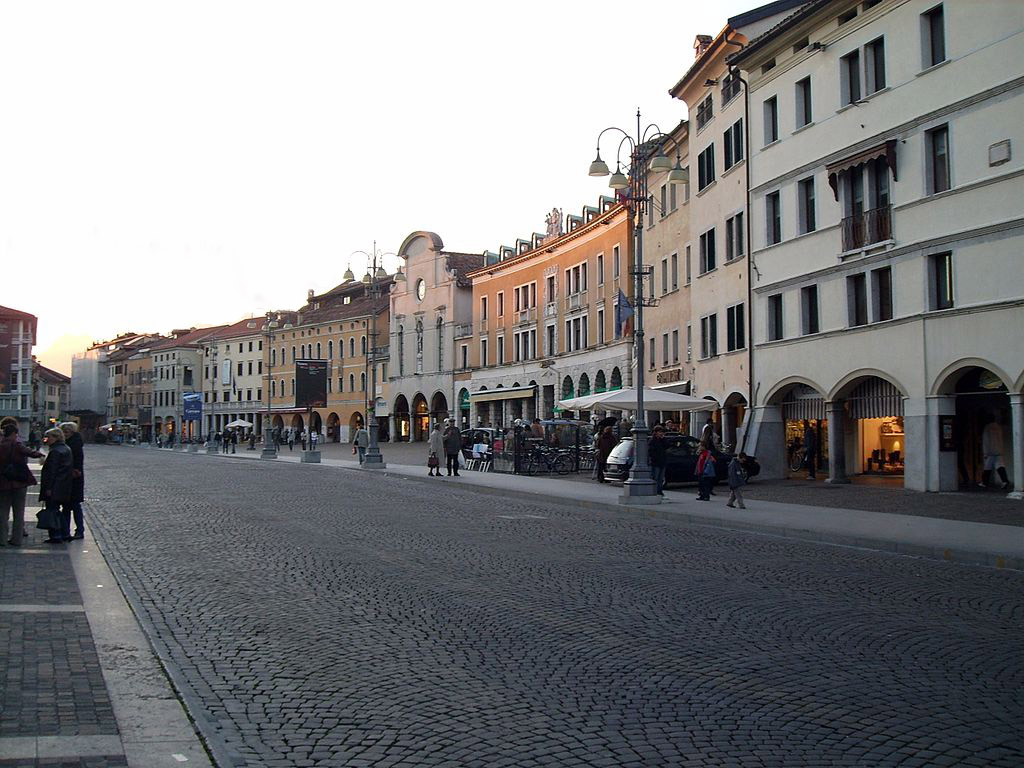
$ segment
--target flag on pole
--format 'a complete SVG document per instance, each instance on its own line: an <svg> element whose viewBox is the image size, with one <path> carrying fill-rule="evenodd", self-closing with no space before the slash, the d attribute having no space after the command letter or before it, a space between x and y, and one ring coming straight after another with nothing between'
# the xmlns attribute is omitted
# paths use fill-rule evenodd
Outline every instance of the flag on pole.
<svg viewBox="0 0 1024 768"><path fill-rule="evenodd" d="M634 313L633 306L621 289L619 289L615 309L615 337L619 338L628 333L629 321L632 317Z"/></svg>

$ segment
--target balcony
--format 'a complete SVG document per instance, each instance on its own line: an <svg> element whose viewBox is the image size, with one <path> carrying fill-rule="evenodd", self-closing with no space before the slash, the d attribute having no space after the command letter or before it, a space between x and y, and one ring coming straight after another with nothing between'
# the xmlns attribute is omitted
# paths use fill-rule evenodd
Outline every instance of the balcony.
<svg viewBox="0 0 1024 768"><path fill-rule="evenodd" d="M520 325L529 323L536 322L537 318L537 311L536 307L530 307L516 312L515 314L516 324Z"/></svg>
<svg viewBox="0 0 1024 768"><path fill-rule="evenodd" d="M454 328L454 338L458 339L470 337L473 335L473 325L470 323L466 324L457 324Z"/></svg>
<svg viewBox="0 0 1024 768"><path fill-rule="evenodd" d="M844 218L841 223L842 239L842 251L846 252L855 250L892 239L891 206L885 206L867 211L862 214Z"/></svg>
<svg viewBox="0 0 1024 768"><path fill-rule="evenodd" d="M587 302L587 291L581 291L579 292L570 294L566 296L566 311L574 311L586 306Z"/></svg>
<svg viewBox="0 0 1024 768"><path fill-rule="evenodd" d="M557 316L557 303L553 301L546 304L544 308L544 318L553 318Z"/></svg>

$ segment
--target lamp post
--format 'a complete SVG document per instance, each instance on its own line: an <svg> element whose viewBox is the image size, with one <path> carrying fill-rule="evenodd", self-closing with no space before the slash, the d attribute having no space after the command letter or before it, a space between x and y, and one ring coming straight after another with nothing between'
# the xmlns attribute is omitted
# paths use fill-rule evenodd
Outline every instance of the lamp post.
<svg viewBox="0 0 1024 768"><path fill-rule="evenodd" d="M277 448L272 436L271 391L272 376L270 363L272 348L272 334L279 324L279 317L269 310L265 317L265 322L261 329L265 339L265 356L267 361L266 372L267 378L264 393L266 400L266 414L264 418L264 440L260 459L277 459Z"/></svg>
<svg viewBox="0 0 1024 768"><path fill-rule="evenodd" d="M360 468L367 469L382 469L386 468L378 443L378 422L376 416L377 355L378 351L377 310L376 301L385 294L386 288L387 273L383 265L383 257L390 254L378 251L374 240L372 252L356 251L352 254L361 254L368 258L367 272L361 279L366 295L375 301L370 308L371 319L370 344L367 353L367 365L370 369L370 392L366 402L367 407L365 416L369 437L367 450ZM400 266L393 279L397 282L405 282L405 277Z"/></svg>
<svg viewBox="0 0 1024 768"><path fill-rule="evenodd" d="M629 213L628 220L634 242L634 260L629 271L634 280L634 356L636 363L635 387L637 394L637 411L632 431L634 442L634 461L619 500L624 504L658 504L661 500L651 473L648 457L648 433L644 403L644 342L643 309L645 304L643 280L654 268L643 265L643 217L648 205L654 204L649 199L647 169L660 172L668 171L668 181L686 183L688 179L687 171L681 167L679 145L653 123L641 129L641 114L638 109L636 116L636 138L626 130L613 126L606 128L599 133L597 141L597 156L590 166L589 175L595 177L609 176L609 168L600 155L600 141L606 131L615 131L623 135L618 145L616 172L610 176L609 184ZM676 145L677 156L674 167L661 148L667 139ZM630 146L630 158L624 174L620 155L624 143Z"/></svg>

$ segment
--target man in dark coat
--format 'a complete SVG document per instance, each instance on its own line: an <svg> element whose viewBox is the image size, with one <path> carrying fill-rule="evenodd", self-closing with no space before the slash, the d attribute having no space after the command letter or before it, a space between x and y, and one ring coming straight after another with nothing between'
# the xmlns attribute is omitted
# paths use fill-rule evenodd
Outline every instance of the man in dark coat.
<svg viewBox="0 0 1024 768"><path fill-rule="evenodd" d="M44 436L49 448L41 473L39 500L45 504L45 510L50 518L49 537L45 542L55 544L71 540L70 527L70 510L72 494L73 468L74 467L72 453L65 443L63 431L57 427L47 431Z"/></svg>
<svg viewBox="0 0 1024 768"><path fill-rule="evenodd" d="M73 517L75 525L75 532L72 539L84 539L84 524L82 504L84 500L84 460L83 441L75 422L65 422L60 424L60 428L65 437L65 443L71 452L73 461L71 498L67 510Z"/></svg>
<svg viewBox="0 0 1024 768"><path fill-rule="evenodd" d="M808 420L804 420L804 462L808 472L807 479L812 480L816 479L817 438L817 434Z"/></svg>
<svg viewBox="0 0 1024 768"><path fill-rule="evenodd" d="M457 426L449 421L444 431L444 443L447 462L447 476L459 476L459 468L458 455L462 447L462 442L461 433Z"/></svg>

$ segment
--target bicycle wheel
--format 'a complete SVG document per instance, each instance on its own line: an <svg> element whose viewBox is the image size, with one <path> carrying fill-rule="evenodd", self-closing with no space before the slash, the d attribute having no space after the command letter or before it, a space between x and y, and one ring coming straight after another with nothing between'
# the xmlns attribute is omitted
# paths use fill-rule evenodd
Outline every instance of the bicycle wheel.
<svg viewBox="0 0 1024 768"><path fill-rule="evenodd" d="M531 458L525 465L525 467L523 471L525 475L532 476L536 474L538 469L538 463L536 459Z"/></svg>
<svg viewBox="0 0 1024 768"><path fill-rule="evenodd" d="M554 462L554 468L557 473L561 475L566 475L573 471L574 467L574 463L571 456L565 454L557 456Z"/></svg>
<svg viewBox="0 0 1024 768"><path fill-rule="evenodd" d="M803 451L798 451L792 455L789 468L793 472L797 472L804 466L804 455Z"/></svg>

